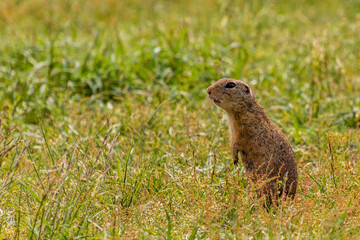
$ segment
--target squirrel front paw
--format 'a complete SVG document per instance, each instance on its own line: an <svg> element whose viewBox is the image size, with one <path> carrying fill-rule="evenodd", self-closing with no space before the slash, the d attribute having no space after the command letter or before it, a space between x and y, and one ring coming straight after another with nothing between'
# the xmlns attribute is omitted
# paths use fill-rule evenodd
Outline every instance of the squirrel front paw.
<svg viewBox="0 0 360 240"><path fill-rule="evenodd" d="M237 165L238 167L239 163L238 159L234 159L233 162L236 167Z"/></svg>

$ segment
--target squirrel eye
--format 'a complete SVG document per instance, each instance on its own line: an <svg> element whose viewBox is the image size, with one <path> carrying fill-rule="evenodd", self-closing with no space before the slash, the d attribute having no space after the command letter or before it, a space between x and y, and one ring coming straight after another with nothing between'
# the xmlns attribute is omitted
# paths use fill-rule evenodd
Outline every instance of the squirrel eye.
<svg viewBox="0 0 360 240"><path fill-rule="evenodd" d="M225 88L233 88L237 85L235 83L231 82L230 82L226 84Z"/></svg>

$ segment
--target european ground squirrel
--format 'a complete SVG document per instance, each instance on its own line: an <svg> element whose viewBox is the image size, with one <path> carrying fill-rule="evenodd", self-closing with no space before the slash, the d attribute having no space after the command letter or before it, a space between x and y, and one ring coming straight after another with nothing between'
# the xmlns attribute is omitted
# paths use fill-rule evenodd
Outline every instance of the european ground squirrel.
<svg viewBox="0 0 360 240"><path fill-rule="evenodd" d="M224 109L227 113L231 137L231 148L234 164L238 165L238 156L239 152L246 172L252 182L262 182L261 192L271 197L270 202L274 198L278 199L281 196L287 196L294 198L296 192L298 180L297 165L294 152L289 142L285 136L271 120L267 115L263 107L259 105L252 90L249 85L242 81L228 78L223 78L210 86L207 90L209 97L218 106Z"/></svg>

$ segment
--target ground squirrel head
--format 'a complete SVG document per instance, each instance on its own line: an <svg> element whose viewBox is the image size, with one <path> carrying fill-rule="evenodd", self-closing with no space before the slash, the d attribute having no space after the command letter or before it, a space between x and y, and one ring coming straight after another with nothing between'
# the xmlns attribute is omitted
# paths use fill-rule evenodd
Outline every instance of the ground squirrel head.
<svg viewBox="0 0 360 240"><path fill-rule="evenodd" d="M242 81L229 78L224 78L219 80L210 86L207 90L210 99L212 99L216 105L228 111L232 112L236 111L237 112L251 111L253 104L256 103L255 96L252 90L249 85Z"/></svg>

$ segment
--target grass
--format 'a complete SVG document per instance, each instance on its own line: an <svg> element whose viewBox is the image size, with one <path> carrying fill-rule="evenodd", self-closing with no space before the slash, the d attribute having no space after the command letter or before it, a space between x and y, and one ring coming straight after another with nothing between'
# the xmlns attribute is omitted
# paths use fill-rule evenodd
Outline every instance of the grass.
<svg viewBox="0 0 360 240"><path fill-rule="evenodd" d="M327 0L323 1L225 1L205 0L185 1L95 0L91 1L20 0L0 2L0 104L1 108L0 147L0 233L1 239L156 239L359 239L360 131L360 34L360 5L358 1ZM262 203L248 189L243 167L232 166L227 123L223 112L208 101L205 89L220 77L233 77L251 83L259 101L288 137L295 151L299 167L299 193L293 202L284 202L276 211L269 213L262 208Z"/></svg>

